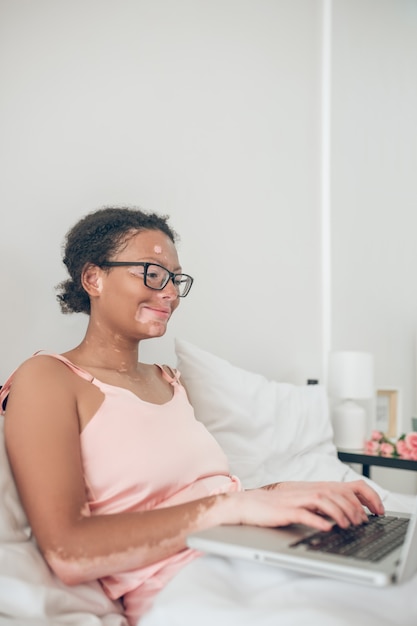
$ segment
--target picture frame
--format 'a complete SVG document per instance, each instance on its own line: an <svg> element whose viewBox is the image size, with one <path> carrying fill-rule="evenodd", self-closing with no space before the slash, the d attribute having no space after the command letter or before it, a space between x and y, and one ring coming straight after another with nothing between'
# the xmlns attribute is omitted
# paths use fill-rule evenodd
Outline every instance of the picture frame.
<svg viewBox="0 0 417 626"><path fill-rule="evenodd" d="M399 389L393 388L383 388L376 391L376 405L375 426L376 430L383 432L389 438L395 438L399 436L400 422L400 393Z"/></svg>

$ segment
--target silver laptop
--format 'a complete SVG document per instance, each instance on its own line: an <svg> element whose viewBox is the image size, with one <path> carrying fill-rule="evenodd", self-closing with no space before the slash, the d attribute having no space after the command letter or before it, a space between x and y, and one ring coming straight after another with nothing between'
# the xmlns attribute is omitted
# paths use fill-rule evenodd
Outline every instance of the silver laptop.
<svg viewBox="0 0 417 626"><path fill-rule="evenodd" d="M265 528L241 525L225 525L194 533L188 536L186 545L200 551L222 556L243 558L291 569L299 572L324 576L352 582L377 586L384 586L402 582L411 577L417 570L417 497L413 514L389 512L380 517L371 515L367 524L346 529L335 526L330 532L322 533L301 525L293 525L277 528Z"/></svg>

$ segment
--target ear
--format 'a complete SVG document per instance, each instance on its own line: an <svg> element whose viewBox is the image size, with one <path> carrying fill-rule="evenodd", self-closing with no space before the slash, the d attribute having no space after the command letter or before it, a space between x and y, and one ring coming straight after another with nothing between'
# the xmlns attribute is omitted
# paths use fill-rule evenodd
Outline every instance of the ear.
<svg viewBox="0 0 417 626"><path fill-rule="evenodd" d="M84 268L82 272L81 279L81 283L84 289L90 297L97 297L101 293L102 289L102 280L103 270L96 265L92 264L87 264Z"/></svg>

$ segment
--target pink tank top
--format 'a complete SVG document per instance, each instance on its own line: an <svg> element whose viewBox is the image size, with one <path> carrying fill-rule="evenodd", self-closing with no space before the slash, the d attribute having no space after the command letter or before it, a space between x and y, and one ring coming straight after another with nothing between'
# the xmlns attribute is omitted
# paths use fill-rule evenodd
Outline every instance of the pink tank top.
<svg viewBox="0 0 417 626"><path fill-rule="evenodd" d="M209 495L240 490L241 486L237 478L230 475L227 458L216 441L203 425L197 421L183 386L179 382L180 373L171 376L158 364L163 376L173 386L173 397L160 406L142 400L129 390L102 382L61 355L40 353L60 360L76 374L98 387L103 392L103 402L80 435L82 457L89 509L92 515L132 511L143 511L178 504ZM142 614L149 606L152 598L181 567L197 555L195 551L187 549L178 554L146 567L103 578L101 582L109 596L115 599L134 591L138 613ZM1 403L8 393L11 383L11 376L1 391Z"/></svg>

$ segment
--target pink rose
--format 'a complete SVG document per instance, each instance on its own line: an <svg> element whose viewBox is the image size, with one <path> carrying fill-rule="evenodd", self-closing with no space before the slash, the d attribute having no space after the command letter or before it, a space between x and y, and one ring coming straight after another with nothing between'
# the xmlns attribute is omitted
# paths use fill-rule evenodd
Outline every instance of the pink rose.
<svg viewBox="0 0 417 626"><path fill-rule="evenodd" d="M397 451L400 457L402 458L409 459L410 451L405 440L403 439L402 439L397 442L396 448L397 446Z"/></svg>
<svg viewBox="0 0 417 626"><path fill-rule="evenodd" d="M406 444L409 449L414 451L415 449L417 452L417 432L412 432L406 433L405 440Z"/></svg>
<svg viewBox="0 0 417 626"><path fill-rule="evenodd" d="M417 461L417 449L411 449L413 450L409 450L409 460Z"/></svg>
<svg viewBox="0 0 417 626"><path fill-rule="evenodd" d="M389 457L393 455L394 450L394 446L390 443L385 442L380 445L380 452L382 456Z"/></svg>
<svg viewBox="0 0 417 626"><path fill-rule="evenodd" d="M382 438L383 440L383 434L382 432L377 430L373 430L371 433L371 440L374 441L381 441Z"/></svg>
<svg viewBox="0 0 417 626"><path fill-rule="evenodd" d="M379 446L380 448L378 441L373 440L369 440L365 442L365 452L372 455L377 455L379 452Z"/></svg>

